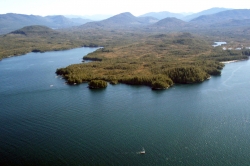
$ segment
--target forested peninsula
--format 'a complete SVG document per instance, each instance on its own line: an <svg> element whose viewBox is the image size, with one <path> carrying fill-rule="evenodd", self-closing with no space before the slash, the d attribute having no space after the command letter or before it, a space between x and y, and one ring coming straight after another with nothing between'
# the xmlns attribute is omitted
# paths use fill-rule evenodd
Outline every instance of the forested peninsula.
<svg viewBox="0 0 250 166"><path fill-rule="evenodd" d="M231 50L225 51L220 47L215 48L208 42L201 37L190 33L153 34L134 34L128 33L122 38L117 39L113 44L107 45L103 48L100 48L94 52L89 54L82 59L87 60L92 60L92 62L71 65L65 68L57 69L56 73L63 76L67 81L68 84L78 84L95 80L102 80L112 83L110 84L123 83L133 85L144 85L149 86L153 89L167 89L176 83L181 84L189 84L202 82L215 75L220 75L224 64L220 63L222 61L236 60L243 59L248 59L247 55L242 54L242 51L237 51Z"/></svg>

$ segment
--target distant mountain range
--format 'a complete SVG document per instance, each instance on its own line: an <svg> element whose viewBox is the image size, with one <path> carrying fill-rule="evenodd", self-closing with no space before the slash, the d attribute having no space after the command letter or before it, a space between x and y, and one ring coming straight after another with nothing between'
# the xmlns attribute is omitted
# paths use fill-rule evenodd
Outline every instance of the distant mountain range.
<svg viewBox="0 0 250 166"><path fill-rule="evenodd" d="M188 22L174 17L169 17L159 20L153 17L136 17L129 13L122 13L114 16L105 20L93 22L90 22L80 26L79 28L103 28L101 29L110 28L128 28L143 27L144 29L177 30L183 30L205 28L229 27L250 26L248 23L250 18L250 9L243 9L227 10L220 8L216 8L216 9L203 11L199 14L205 13L209 13L217 11L225 10L214 14L204 15L198 17Z"/></svg>
<svg viewBox="0 0 250 166"><path fill-rule="evenodd" d="M201 24L205 25L210 24L212 24L221 23L219 24L233 20L239 20L250 19L250 10L248 9L236 9L234 10L229 10L221 12L215 14L207 15L203 15L196 18L190 21L190 23Z"/></svg>
<svg viewBox="0 0 250 166"><path fill-rule="evenodd" d="M29 15L19 14L9 13L7 14L1 14L0 17L0 34L4 34L10 32L14 30L19 29L25 26L36 25L41 25L49 27L53 29L64 28L81 25L91 20L77 19L73 19L67 18L63 16L59 15L53 16L47 16L45 17L33 15Z"/></svg>
<svg viewBox="0 0 250 166"><path fill-rule="evenodd" d="M209 9L196 13L189 15L184 17L183 20L188 21L189 21L195 18L199 17L203 15L209 15L225 11L229 10L233 10L232 9L226 8L212 8L210 9Z"/></svg>
<svg viewBox="0 0 250 166"><path fill-rule="evenodd" d="M148 29L173 30L183 30L204 28L237 27L250 27L250 9L237 9L231 10L223 8L214 8L207 10L187 16L182 15L184 14L179 14L167 12L154 13L150 13L137 17L128 12L122 13L100 21L96 21L88 20L80 18L68 18L64 16L59 15L53 16L48 16L44 17L32 15L14 14L13 13L5 14L0 15L0 34L4 34L21 28L26 26L35 25L40 25L49 27L53 29L64 28L69 28L74 26L78 29L89 29L93 28L108 29L114 29L121 28L119 29L130 28L144 28L144 30ZM184 21L193 18L194 16L195 18L189 21Z"/></svg>
<svg viewBox="0 0 250 166"><path fill-rule="evenodd" d="M210 9L209 9L196 13L188 15L177 13L172 13L167 11L159 12L155 12L147 13L143 15L139 16L142 17L149 16L154 17L160 20L168 17L174 17L180 19L184 21L189 21L200 16L205 15L215 14L216 13L228 10L231 10L227 8L212 8Z"/></svg>
<svg viewBox="0 0 250 166"><path fill-rule="evenodd" d="M83 15L85 16L77 15L64 15L65 17L70 18L81 18L86 20L99 21L109 18L115 15L107 15L97 14L95 15Z"/></svg>
<svg viewBox="0 0 250 166"><path fill-rule="evenodd" d="M180 19L184 18L186 16L183 14L175 13L167 12L169 11L165 11L161 12L152 12L144 14L138 17L152 17L156 18L160 20L168 17L174 17Z"/></svg>

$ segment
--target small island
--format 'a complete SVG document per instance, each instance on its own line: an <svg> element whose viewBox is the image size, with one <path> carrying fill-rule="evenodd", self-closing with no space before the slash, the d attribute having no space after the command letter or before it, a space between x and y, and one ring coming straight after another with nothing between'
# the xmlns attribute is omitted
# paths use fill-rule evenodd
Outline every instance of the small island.
<svg viewBox="0 0 250 166"><path fill-rule="evenodd" d="M107 86L107 82L102 80L91 80L89 83L89 88L92 89L97 89L106 88Z"/></svg>
<svg viewBox="0 0 250 166"><path fill-rule="evenodd" d="M169 84L163 81L156 81L152 83L152 90L158 90L167 89L171 86Z"/></svg>

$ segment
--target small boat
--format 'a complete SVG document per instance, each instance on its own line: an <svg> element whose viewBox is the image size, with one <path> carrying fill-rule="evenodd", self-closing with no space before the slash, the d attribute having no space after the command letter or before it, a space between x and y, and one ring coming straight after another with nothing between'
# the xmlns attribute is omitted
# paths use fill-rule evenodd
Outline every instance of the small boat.
<svg viewBox="0 0 250 166"><path fill-rule="evenodd" d="M143 147L142 150L141 149L140 154L145 154L145 149Z"/></svg>

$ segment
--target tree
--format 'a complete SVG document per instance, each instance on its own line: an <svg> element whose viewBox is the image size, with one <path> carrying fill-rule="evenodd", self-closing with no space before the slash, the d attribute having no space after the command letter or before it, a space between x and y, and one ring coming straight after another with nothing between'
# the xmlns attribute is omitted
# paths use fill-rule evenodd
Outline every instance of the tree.
<svg viewBox="0 0 250 166"><path fill-rule="evenodd" d="M106 88L107 86L107 82L102 80L91 80L89 83L89 88L92 89Z"/></svg>

